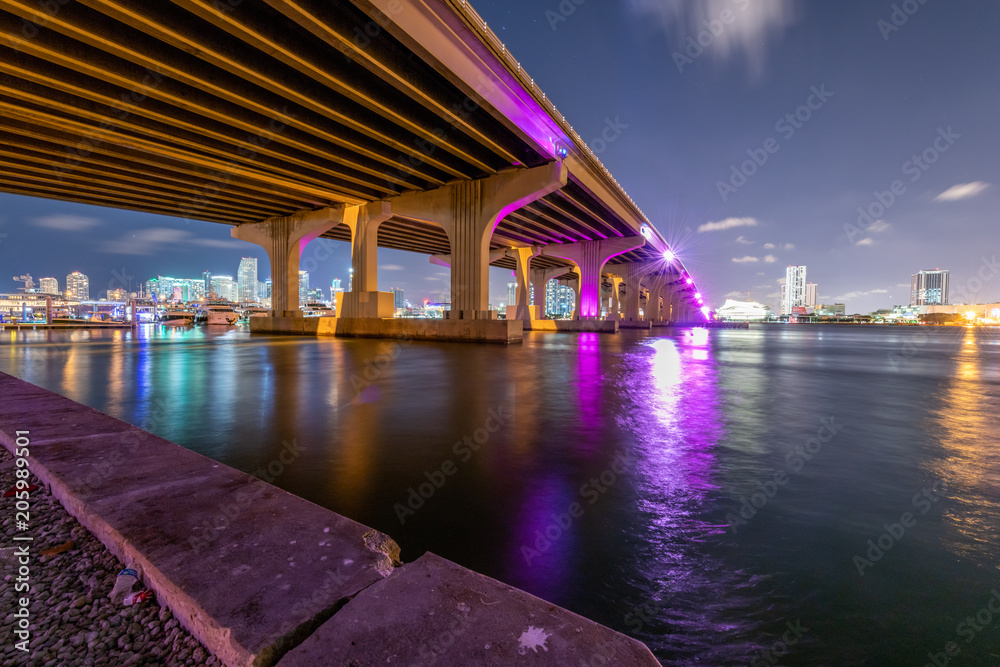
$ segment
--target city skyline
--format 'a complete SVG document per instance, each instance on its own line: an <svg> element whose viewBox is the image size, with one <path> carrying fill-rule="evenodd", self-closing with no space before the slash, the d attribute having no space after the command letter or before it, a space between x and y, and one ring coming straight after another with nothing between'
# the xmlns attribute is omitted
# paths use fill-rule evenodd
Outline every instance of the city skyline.
<svg viewBox="0 0 1000 667"><path fill-rule="evenodd" d="M989 109L996 108L1000 92L979 84L1000 66L1000 54L981 49L1000 24L1000 6L978 7L975 22L944 4L926 3L903 27L887 33L877 27L889 10L856 0L831 6L781 0L782 11L769 13L750 4L738 9L731 42L724 33L698 55L685 54L689 44L714 19L693 6L670 13L645 0L623 5L582 4L570 16L526 0L484 0L475 6L673 245L714 307L748 292L775 309L785 264L807 265L822 278L818 302L846 302L850 312L865 312L910 302L909 276L924 266L949 266L953 286L980 303L1000 299L1000 288L987 281L974 290L978 273L995 258L977 239L990 237L1000 175L994 157L1000 144ZM258 254L261 274L271 273L260 247L230 238L228 226L3 194L0 221L0 260L13 274L63 275L69 264L92 277L94 291L103 291L140 272L197 275L207 267L232 275L240 257ZM380 249L379 283L400 286L416 299L435 299L449 284L449 269L430 264L426 255ZM346 243L317 239L305 250L304 262L323 244L330 258L309 268L317 284L327 285L337 276L346 282L351 253ZM492 268L490 301L503 303L510 272ZM615 40L592 40L606 29L633 35L626 50ZM850 43L850 57L834 61L803 55L841 50ZM593 96L593 81L604 82L609 94ZM586 79L565 74L583 66L591 73ZM642 90L642 104L632 102L626 91ZM38 257L18 250L38 247Z"/></svg>

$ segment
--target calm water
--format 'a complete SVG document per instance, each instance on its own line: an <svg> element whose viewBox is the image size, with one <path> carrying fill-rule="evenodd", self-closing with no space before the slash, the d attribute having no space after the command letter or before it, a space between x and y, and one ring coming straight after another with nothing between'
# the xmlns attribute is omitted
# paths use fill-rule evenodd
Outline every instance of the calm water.
<svg viewBox="0 0 1000 667"><path fill-rule="evenodd" d="M777 662L788 665L925 665L952 640L961 650L952 665L1000 665L1000 614L988 610L992 593L1000 588L1000 451L996 417L1000 409L1000 337L991 329L846 327L798 325L648 335L534 334L512 347L336 339L257 338L236 330L144 330L140 332L0 333L0 368L250 473L275 462L286 440L303 451L275 480L276 485L394 536L408 561L430 550L646 641L665 665L750 665L783 636L794 643Z"/></svg>

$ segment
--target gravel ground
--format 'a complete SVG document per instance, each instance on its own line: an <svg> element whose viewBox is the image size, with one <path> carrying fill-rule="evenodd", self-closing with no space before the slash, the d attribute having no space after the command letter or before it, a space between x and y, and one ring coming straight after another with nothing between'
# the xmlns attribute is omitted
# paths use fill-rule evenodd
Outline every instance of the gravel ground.
<svg viewBox="0 0 1000 667"><path fill-rule="evenodd" d="M4 582L0 606L3 622L0 628L0 664L40 666L153 665L222 665L198 641L181 628L169 610L152 600L130 608L113 604L108 598L118 574L124 567L102 544L73 518L33 475L30 482L40 487L30 495L30 526L26 533L15 529L15 498L0 498L2 538L0 542L0 566ZM18 599L26 594L14 591L17 562L10 552L14 546L25 544L12 539L15 534L31 535L30 592L31 635L28 653L17 650L14 613ZM0 446L0 494L14 485L16 479L13 456ZM71 549L57 555L41 556L40 551L71 541Z"/></svg>

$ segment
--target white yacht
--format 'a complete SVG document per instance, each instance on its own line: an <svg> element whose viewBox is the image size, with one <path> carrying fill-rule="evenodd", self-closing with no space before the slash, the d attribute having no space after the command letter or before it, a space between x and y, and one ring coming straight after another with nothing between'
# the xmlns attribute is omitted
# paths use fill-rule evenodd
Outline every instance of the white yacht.
<svg viewBox="0 0 1000 667"><path fill-rule="evenodd" d="M319 302L309 302L302 308L304 317L331 317L335 316L335 310L326 304Z"/></svg>
<svg viewBox="0 0 1000 667"><path fill-rule="evenodd" d="M241 313L240 322L247 322L250 318L263 317L268 317L271 310L258 305L249 305L242 308Z"/></svg>
<svg viewBox="0 0 1000 667"><path fill-rule="evenodd" d="M240 316L229 302L209 302L200 308L195 319L196 323L211 325L218 325L231 326L236 324Z"/></svg>

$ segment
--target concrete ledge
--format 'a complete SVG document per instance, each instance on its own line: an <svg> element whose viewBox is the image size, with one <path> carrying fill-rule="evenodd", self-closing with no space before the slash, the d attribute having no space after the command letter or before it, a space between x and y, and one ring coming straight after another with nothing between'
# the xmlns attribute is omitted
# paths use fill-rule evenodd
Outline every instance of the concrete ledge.
<svg viewBox="0 0 1000 667"><path fill-rule="evenodd" d="M121 561L138 569L162 605L169 607L181 624L227 665L270 665L332 615L348 599L392 570L392 557L369 549L370 529L259 480L96 411L12 377L0 373L0 442L13 452L16 431L28 431L31 471L50 487L54 496Z"/></svg>
<svg viewBox="0 0 1000 667"><path fill-rule="evenodd" d="M661 322L653 324L656 327L667 327L690 328L694 327L718 329L749 329L749 323L745 322Z"/></svg>
<svg viewBox="0 0 1000 667"><path fill-rule="evenodd" d="M652 326L652 321L632 320L623 320L619 322L619 328L625 329L651 330Z"/></svg>
<svg viewBox="0 0 1000 667"><path fill-rule="evenodd" d="M575 664L594 655L609 656L603 664L658 665L643 644L532 596L429 554L409 565L401 566L398 547L388 536L135 427L9 375L0 373L0 444L14 452L16 431L27 432L30 467L66 509L122 562L139 570L141 579L191 633L228 666L312 665L385 664L376 662L334 662L334 656L402 655L425 658L428 647L446 647L442 639L459 617L473 619L442 665L509 665L529 660L543 664ZM275 446L268 468L293 463L301 445L287 442Z"/></svg>
<svg viewBox="0 0 1000 667"><path fill-rule="evenodd" d="M519 343L523 341L523 326L520 320L498 320L476 319L465 320L390 318L380 319L374 318L308 317L262 317L249 319L250 333L383 338L498 343L504 344Z"/></svg>
<svg viewBox="0 0 1000 667"><path fill-rule="evenodd" d="M355 665L412 665L417 664L468 665L619 665L656 667L660 664L644 644L495 580L473 572L428 552L416 561L397 570L356 597L308 639L279 662L279 667L313 667Z"/></svg>
<svg viewBox="0 0 1000 667"><path fill-rule="evenodd" d="M562 332L575 332L618 333L618 322L605 320L546 320L533 320L525 325L526 330L537 331Z"/></svg>

